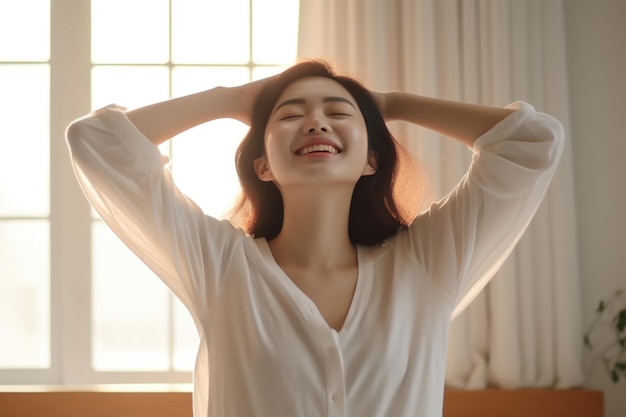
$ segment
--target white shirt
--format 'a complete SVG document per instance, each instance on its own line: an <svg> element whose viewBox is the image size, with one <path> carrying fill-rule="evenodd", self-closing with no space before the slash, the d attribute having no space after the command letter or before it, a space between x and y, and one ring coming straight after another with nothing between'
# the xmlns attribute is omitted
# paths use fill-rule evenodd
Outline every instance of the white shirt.
<svg viewBox="0 0 626 417"><path fill-rule="evenodd" d="M105 108L73 123L68 130L68 139L77 177L87 197L114 232L164 281L189 309L202 339L194 373L194 414L198 417L264 417L325 416L390 417L441 416L442 412L447 336L451 318L481 290L517 243L540 203L554 173L563 148L563 130L558 121L520 102L509 106L517 110L475 141L472 166L457 187L447 196L415 219L411 226L376 247L358 246L358 278L355 293L345 322L339 333L329 327L314 304L275 263L266 239L253 239L231 225L204 215L200 208L176 189L158 151L117 108Z"/></svg>

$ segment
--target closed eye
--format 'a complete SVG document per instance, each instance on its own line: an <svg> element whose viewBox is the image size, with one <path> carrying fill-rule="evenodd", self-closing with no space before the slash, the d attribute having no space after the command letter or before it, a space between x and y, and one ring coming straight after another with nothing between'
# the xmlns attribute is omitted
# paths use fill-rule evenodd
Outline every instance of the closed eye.
<svg viewBox="0 0 626 417"><path fill-rule="evenodd" d="M296 119L304 116L300 115L301 114L292 114L294 115L288 115L282 116L278 119L281 121L286 120Z"/></svg>
<svg viewBox="0 0 626 417"><path fill-rule="evenodd" d="M343 102L331 102L326 106L325 113L330 117L339 117L339 118L352 116L354 114L352 106Z"/></svg>

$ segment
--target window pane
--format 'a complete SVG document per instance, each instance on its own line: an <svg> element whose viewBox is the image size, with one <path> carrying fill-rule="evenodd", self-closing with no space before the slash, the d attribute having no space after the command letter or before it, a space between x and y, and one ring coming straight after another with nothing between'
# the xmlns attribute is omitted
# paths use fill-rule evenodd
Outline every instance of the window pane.
<svg viewBox="0 0 626 417"><path fill-rule="evenodd" d="M95 66L92 71L92 108L97 109L110 104L116 104L131 109L167 99L169 95L169 72L167 67L163 66ZM168 154L168 142L160 146L162 154ZM92 207L91 214L94 219L100 218Z"/></svg>
<svg viewBox="0 0 626 417"><path fill-rule="evenodd" d="M50 28L50 0L0 0L0 47L0 61L48 61L50 54L49 34Z"/></svg>
<svg viewBox="0 0 626 417"><path fill-rule="evenodd" d="M49 68L47 64L0 65L0 115L2 115L2 145L5 155L0 166L0 215L39 216L47 216L49 211Z"/></svg>
<svg viewBox="0 0 626 417"><path fill-rule="evenodd" d="M182 303L176 300L174 306L174 339L173 368L177 371L189 371L193 370L199 342L199 337L192 319L189 313Z"/></svg>
<svg viewBox="0 0 626 417"><path fill-rule="evenodd" d="M135 371L152 371L169 369L169 334L167 325L169 314L169 291L165 286L110 230L103 222L95 221L93 227L93 284L92 288L93 312L93 368L100 371L126 370Z"/></svg>
<svg viewBox="0 0 626 417"><path fill-rule="evenodd" d="M130 109L167 99L169 95L169 72L167 67L163 66L95 66L92 71L92 108L97 108L114 103L124 106Z"/></svg>
<svg viewBox="0 0 626 417"><path fill-rule="evenodd" d="M166 63L169 59L169 4L168 0L92 0L91 11L92 19L92 62L97 63Z"/></svg>
<svg viewBox="0 0 626 417"><path fill-rule="evenodd" d="M172 61L178 63L233 64L246 64L249 60L250 27L249 18L249 0L172 0Z"/></svg>
<svg viewBox="0 0 626 417"><path fill-rule="evenodd" d="M234 163L235 150L249 128L236 120L220 119L200 126L184 133L176 140L172 142L172 172L178 187L198 204L207 214L220 218L231 208L240 190ZM174 95L181 95L219 85L237 85L249 81L249 73L246 67L235 68L197 68L179 67L173 71L173 83Z"/></svg>
<svg viewBox="0 0 626 417"><path fill-rule="evenodd" d="M248 66L252 56L250 27L254 28L254 60L267 66L252 69L252 78L268 77L284 69L281 65L293 62L296 55L298 1L291 0L266 1L254 0L92 0L92 61L97 64L92 71L92 105L95 109L115 102L130 109L176 96L192 93L219 85L230 86L250 81L251 71ZM194 324L184 306L172 297L167 289L142 262L137 259L100 220L93 222L92 266L93 366L96 371L166 371L171 367L178 372L193 369L198 344L198 337ZM249 128L234 120L217 120L182 133L181 137L162 146L162 152L170 152L173 172L177 185L210 215L222 218L240 191L234 163L235 150ZM259 15L251 26L250 7L260 1L254 10ZM193 66L139 65L132 64L165 64L171 57L172 62ZM217 65L203 67L194 64Z"/></svg>
<svg viewBox="0 0 626 417"><path fill-rule="evenodd" d="M236 149L247 131L247 127L241 123L233 120L217 120L180 135L181 139L173 143L172 153L173 157L172 170L177 186L200 206L206 214L219 218L223 218L234 203L239 192L240 188L236 173L234 160Z"/></svg>
<svg viewBox="0 0 626 417"><path fill-rule="evenodd" d="M252 47L254 64L279 64L292 62L296 59L298 26L299 1L289 0L253 0L253 43Z"/></svg>
<svg viewBox="0 0 626 417"><path fill-rule="evenodd" d="M49 274L50 265L49 252L49 227L46 221L0 221L0 357L0 368L48 368L50 364L50 307Z"/></svg>

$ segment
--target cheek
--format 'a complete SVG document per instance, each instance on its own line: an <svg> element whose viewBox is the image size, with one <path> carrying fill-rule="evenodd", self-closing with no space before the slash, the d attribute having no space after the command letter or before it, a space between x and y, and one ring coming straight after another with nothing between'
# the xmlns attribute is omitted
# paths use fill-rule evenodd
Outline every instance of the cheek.
<svg viewBox="0 0 626 417"><path fill-rule="evenodd" d="M367 129L363 126L354 126L344 132L344 137L348 139L351 147L358 148L360 156L368 154L369 148Z"/></svg>
<svg viewBox="0 0 626 417"><path fill-rule="evenodd" d="M346 127L351 130L353 136L357 136L362 139L366 139L364 140L367 141L367 127L364 120L362 119L358 121L347 126Z"/></svg>
<svg viewBox="0 0 626 417"><path fill-rule="evenodd" d="M281 125L269 125L265 132L264 139L265 148L267 149L270 147L276 147L285 142L287 137L289 137L290 131L287 126Z"/></svg>
<svg viewBox="0 0 626 417"><path fill-rule="evenodd" d="M280 137L275 134L271 134L266 136L264 143L264 153L267 164L271 167L276 167L280 165L281 161L285 159L285 155L288 151L285 146L281 145Z"/></svg>

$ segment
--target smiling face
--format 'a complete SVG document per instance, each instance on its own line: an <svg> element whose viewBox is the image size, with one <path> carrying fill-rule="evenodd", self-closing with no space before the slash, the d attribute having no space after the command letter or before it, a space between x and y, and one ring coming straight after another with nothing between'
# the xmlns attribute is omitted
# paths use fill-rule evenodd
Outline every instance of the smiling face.
<svg viewBox="0 0 626 417"><path fill-rule="evenodd" d="M281 189L294 185L321 184L327 185L338 184L353 186L362 175L370 175L375 172L372 158L368 158L367 130L363 116L354 99L340 84L328 78L320 77L302 78L288 86L279 97L268 121L265 132L265 156L256 160L255 166L258 177L264 181L273 181Z"/></svg>

